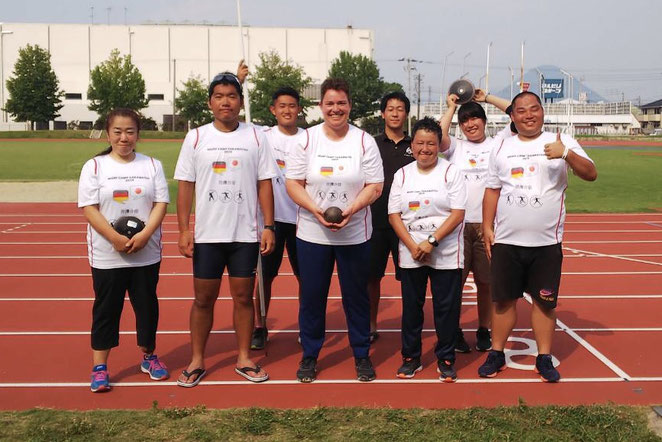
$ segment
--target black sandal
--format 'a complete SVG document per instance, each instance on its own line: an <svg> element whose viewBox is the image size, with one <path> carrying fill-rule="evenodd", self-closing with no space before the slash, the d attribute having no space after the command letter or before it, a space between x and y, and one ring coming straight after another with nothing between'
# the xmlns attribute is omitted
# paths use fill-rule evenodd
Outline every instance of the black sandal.
<svg viewBox="0 0 662 442"><path fill-rule="evenodd" d="M235 366L235 372L246 379L252 382L256 383L263 382L269 379L269 375L266 373L262 376L253 376L248 373L255 373L256 375L261 371L261 367L258 365L255 367L248 367L250 366L240 368Z"/></svg>
<svg viewBox="0 0 662 442"><path fill-rule="evenodd" d="M192 382L184 382L178 379L176 384L181 387L190 388L194 387L198 385L202 378L206 374L206 370L202 368L198 368L189 372L185 370L181 371L183 375L186 376L187 380L192 376L196 376Z"/></svg>

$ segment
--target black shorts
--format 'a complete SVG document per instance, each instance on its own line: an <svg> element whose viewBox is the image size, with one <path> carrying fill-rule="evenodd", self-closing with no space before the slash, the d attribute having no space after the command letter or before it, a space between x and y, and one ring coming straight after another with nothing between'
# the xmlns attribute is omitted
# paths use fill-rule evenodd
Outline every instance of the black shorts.
<svg viewBox="0 0 662 442"><path fill-rule="evenodd" d="M231 243L194 243L193 266L193 273L195 278L204 279L221 279L223 272L227 266L229 276L234 277L255 277L259 248L259 242L251 243L233 242Z"/></svg>
<svg viewBox="0 0 662 442"><path fill-rule="evenodd" d="M371 247L370 268L369 279L380 279L384 277L388 259L390 252L394 263L396 280L400 281L401 277L398 262L398 248L399 240L392 228L374 228L372 234L372 236L369 242Z"/></svg>
<svg viewBox="0 0 662 442"><path fill-rule="evenodd" d="M272 279L277 276L281 265L285 249L287 249L289 259L294 275L298 276L299 274L296 244L296 225L277 221L275 224L275 249L271 254L262 257L263 277Z"/></svg>
<svg viewBox="0 0 662 442"><path fill-rule="evenodd" d="M524 292L528 293L541 306L547 308L555 308L557 304L558 292L560 284L562 262L563 258L561 243L552 245L537 247L527 247L504 244L495 244L492 248L491 271L491 291L494 302L516 299L522 297Z"/></svg>

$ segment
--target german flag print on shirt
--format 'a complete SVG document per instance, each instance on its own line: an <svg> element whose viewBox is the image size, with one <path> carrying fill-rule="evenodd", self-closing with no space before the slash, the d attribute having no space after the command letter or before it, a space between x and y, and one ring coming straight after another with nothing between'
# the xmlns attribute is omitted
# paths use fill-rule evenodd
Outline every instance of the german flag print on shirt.
<svg viewBox="0 0 662 442"><path fill-rule="evenodd" d="M417 211L420 207L420 202L418 201L410 201L408 204L408 206L409 210L413 211Z"/></svg>
<svg viewBox="0 0 662 442"><path fill-rule="evenodd" d="M520 167L516 167L511 169L511 176L514 178L522 178L524 174L524 168Z"/></svg>
<svg viewBox="0 0 662 442"><path fill-rule="evenodd" d="M214 173L220 174L225 172L226 170L226 163L223 161L215 161L217 162L213 162L212 168Z"/></svg>
<svg viewBox="0 0 662 442"><path fill-rule="evenodd" d="M285 168L286 165L284 160L280 159L278 159L276 160L277 164L281 170Z"/></svg>
<svg viewBox="0 0 662 442"><path fill-rule="evenodd" d="M114 190L113 193L113 199L115 202L122 203L122 204L129 199L129 191L127 190Z"/></svg>
<svg viewBox="0 0 662 442"><path fill-rule="evenodd" d="M333 175L333 167L327 167L323 166L320 170L320 174L324 176L329 176Z"/></svg>

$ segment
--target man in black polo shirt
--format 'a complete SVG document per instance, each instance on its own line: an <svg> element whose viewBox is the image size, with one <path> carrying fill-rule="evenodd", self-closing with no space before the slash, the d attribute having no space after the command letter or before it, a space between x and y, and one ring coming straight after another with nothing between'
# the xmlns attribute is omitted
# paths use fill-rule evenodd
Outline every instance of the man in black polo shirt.
<svg viewBox="0 0 662 442"><path fill-rule="evenodd" d="M380 106L382 117L385 122L385 130L375 138L381 154L384 170L384 185L382 194L371 206L373 230L371 241L371 257L368 290L370 295L371 309L370 325L371 329L370 337L371 343L378 338L377 325L377 316L381 290L380 285L387 264L389 251L392 255L396 271L396 279L400 280L398 261L398 238L388 222L387 205L394 174L398 169L414 161L410 148L411 138L405 134L403 129L410 109L410 101L403 92L397 91L386 94L382 99Z"/></svg>

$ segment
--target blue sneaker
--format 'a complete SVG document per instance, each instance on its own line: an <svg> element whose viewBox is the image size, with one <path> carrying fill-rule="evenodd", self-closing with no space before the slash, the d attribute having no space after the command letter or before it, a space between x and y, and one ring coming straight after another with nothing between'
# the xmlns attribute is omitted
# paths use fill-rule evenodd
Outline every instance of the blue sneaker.
<svg viewBox="0 0 662 442"><path fill-rule="evenodd" d="M90 388L92 392L103 392L108 391L112 388L109 383L109 375L105 364L101 364L93 367L93 370L91 374L91 384Z"/></svg>
<svg viewBox="0 0 662 442"><path fill-rule="evenodd" d="M142 372L148 374L152 380L164 380L169 377L169 373L166 366L158 359L157 355L153 354L152 355L144 357L142 362L140 366Z"/></svg>
<svg viewBox="0 0 662 442"><path fill-rule="evenodd" d="M542 381L546 382L555 383L559 381L561 377L560 374L553 365L552 358L550 354L541 354L536 357L535 372L540 374Z"/></svg>
<svg viewBox="0 0 662 442"><path fill-rule="evenodd" d="M479 377L490 378L495 377L499 372L506 368L505 355L503 351L499 351L491 350L488 354L486 361L479 367L478 371Z"/></svg>

